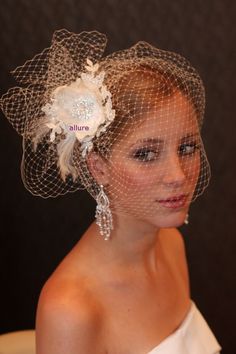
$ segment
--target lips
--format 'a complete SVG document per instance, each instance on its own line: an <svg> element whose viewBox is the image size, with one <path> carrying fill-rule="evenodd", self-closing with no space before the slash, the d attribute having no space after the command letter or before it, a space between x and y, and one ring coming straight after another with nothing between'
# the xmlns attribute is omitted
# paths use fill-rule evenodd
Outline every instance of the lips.
<svg viewBox="0 0 236 354"><path fill-rule="evenodd" d="M181 195L173 196L169 198L163 199L161 199L157 200L158 203L165 207L174 209L184 207L186 203L188 195L184 194Z"/></svg>

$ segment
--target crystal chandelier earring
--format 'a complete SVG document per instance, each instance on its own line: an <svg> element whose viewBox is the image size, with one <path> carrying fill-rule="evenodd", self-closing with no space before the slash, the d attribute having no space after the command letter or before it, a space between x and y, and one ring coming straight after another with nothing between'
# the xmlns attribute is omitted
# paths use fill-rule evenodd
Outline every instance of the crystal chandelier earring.
<svg viewBox="0 0 236 354"><path fill-rule="evenodd" d="M111 231L113 228L113 223L112 214L109 205L109 200L103 189L103 185L100 185L100 191L96 199L97 204L96 209L95 217L96 219L96 223L99 227L100 231L100 233L104 238L104 240L108 240L110 237Z"/></svg>

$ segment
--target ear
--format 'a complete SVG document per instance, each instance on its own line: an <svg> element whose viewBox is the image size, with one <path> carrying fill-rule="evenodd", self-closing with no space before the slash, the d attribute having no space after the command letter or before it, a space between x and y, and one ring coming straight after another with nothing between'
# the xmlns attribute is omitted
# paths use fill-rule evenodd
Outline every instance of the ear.
<svg viewBox="0 0 236 354"><path fill-rule="evenodd" d="M108 162L103 159L98 153L92 152L88 155L87 160L87 162L90 172L99 185L100 184L101 184L105 186L108 184L109 180L109 173Z"/></svg>

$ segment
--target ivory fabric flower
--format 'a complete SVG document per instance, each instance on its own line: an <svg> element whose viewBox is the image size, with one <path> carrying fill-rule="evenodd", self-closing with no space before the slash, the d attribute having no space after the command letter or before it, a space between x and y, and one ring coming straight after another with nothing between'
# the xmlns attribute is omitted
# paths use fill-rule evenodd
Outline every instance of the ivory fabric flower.
<svg viewBox="0 0 236 354"><path fill-rule="evenodd" d="M84 150L87 146L88 151L92 149L92 145L91 141L96 134L105 130L108 125L112 122L115 116L115 112L112 108L111 94L103 83L105 75L104 71L97 74L96 73L99 67L98 63L94 65L91 60L87 59L87 73L83 73L75 81L70 84L57 87L51 94L51 101L42 107L42 110L45 114L47 123L46 126L51 129L50 136L50 140L54 142L56 134L75 134L76 138L81 142L82 151L84 156Z"/></svg>

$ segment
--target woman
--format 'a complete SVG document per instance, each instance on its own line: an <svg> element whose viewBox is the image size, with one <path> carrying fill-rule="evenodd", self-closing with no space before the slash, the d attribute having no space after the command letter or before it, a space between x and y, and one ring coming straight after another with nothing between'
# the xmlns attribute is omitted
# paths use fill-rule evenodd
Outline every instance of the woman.
<svg viewBox="0 0 236 354"><path fill-rule="evenodd" d="M78 35L63 30L55 32L51 47L14 71L17 80L30 84L26 89L12 88L1 100L2 109L24 139L24 155L22 165L22 174L25 185L34 194L44 197L54 196L85 187L97 201L96 218L72 250L61 263L46 283L41 293L38 306L36 326L37 340L37 354L134 354L172 354L219 354L220 346L191 298L183 238L176 228L186 222L190 204L207 186L210 172L200 135L204 109L204 90L200 77L185 59L176 54L160 50L144 42L140 42L129 49L102 58L107 38L98 32L84 32Z"/></svg>

